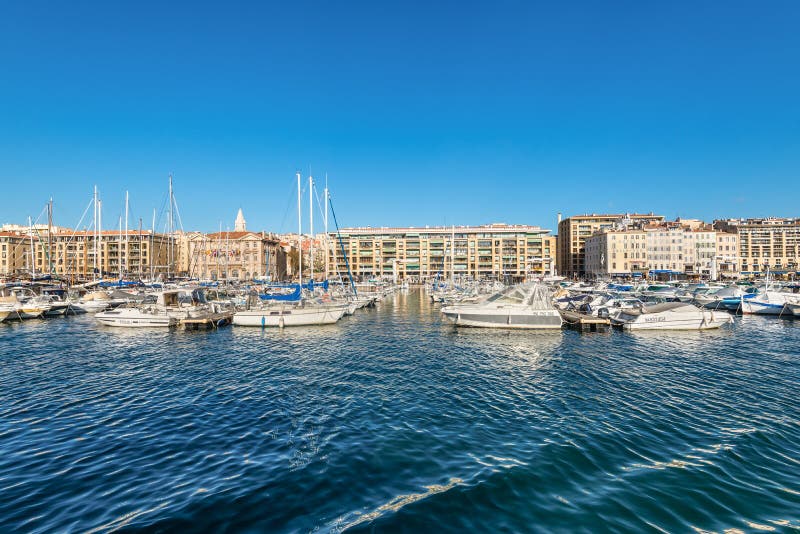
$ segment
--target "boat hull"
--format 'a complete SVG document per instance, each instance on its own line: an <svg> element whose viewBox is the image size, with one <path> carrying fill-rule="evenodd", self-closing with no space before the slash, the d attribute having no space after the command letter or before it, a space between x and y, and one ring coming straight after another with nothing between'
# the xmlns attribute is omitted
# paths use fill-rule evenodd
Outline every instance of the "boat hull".
<svg viewBox="0 0 800 534"><path fill-rule="evenodd" d="M743 301L741 305L741 310L743 314L766 315L781 315L785 314L785 303L773 303L754 301Z"/></svg>
<svg viewBox="0 0 800 534"><path fill-rule="evenodd" d="M70 306L66 303L60 303L58 304L53 304L49 310L45 312L45 316L49 317L62 316L66 314Z"/></svg>
<svg viewBox="0 0 800 534"><path fill-rule="evenodd" d="M286 327L334 324L342 317L347 310L347 305L318 308L286 308L250 310L235 313L233 317L233 325L238 326L267 327Z"/></svg>
<svg viewBox="0 0 800 534"><path fill-rule="evenodd" d="M85 312L92 314L97 313L109 308L110 304L108 301L90 300L91 301L80 302L77 306Z"/></svg>
<svg viewBox="0 0 800 534"><path fill-rule="evenodd" d="M732 322L733 318L729 316L727 317L715 317L703 320L693 319L679 319L654 322L637 321L624 323L620 325L623 330L639 331L648 330L703 330L716 329Z"/></svg>
<svg viewBox="0 0 800 534"><path fill-rule="evenodd" d="M20 319L34 319L42 317L47 310L43 308L27 308L23 307L18 309L17 313Z"/></svg>
<svg viewBox="0 0 800 534"><path fill-rule="evenodd" d="M115 312L102 312L95 314L95 319L102 325L113 327L140 328L169 328L177 325L178 321L176 318L165 315L160 315L138 314L139 315L128 314L122 315Z"/></svg>
<svg viewBox="0 0 800 534"><path fill-rule="evenodd" d="M485 328L524 329L561 329L563 320L557 311L543 311L523 314L505 313L488 313L484 311L474 311L451 309L443 309L442 314L457 326Z"/></svg>

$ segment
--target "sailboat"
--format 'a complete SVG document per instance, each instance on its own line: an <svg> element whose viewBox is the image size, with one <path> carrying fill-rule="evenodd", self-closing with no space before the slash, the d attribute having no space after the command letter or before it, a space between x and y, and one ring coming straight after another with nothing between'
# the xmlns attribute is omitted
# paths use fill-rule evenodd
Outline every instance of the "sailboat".
<svg viewBox="0 0 800 534"><path fill-rule="evenodd" d="M310 326L336 323L345 313L348 309L348 304L328 301L303 292L302 279L302 191L301 176L298 171L297 176L298 208L298 280L300 288L300 298L295 301L277 301L273 304L258 303L255 307L235 313L233 317L233 324L240 326L282 327L299 326Z"/></svg>

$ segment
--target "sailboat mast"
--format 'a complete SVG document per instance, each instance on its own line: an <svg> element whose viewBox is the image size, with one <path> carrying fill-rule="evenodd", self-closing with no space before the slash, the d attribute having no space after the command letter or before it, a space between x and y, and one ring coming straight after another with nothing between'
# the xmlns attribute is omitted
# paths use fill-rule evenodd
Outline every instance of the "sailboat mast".
<svg viewBox="0 0 800 534"><path fill-rule="evenodd" d="M325 235L324 239L325 247L325 276L326 278L330 276L330 267L329 263L330 249L328 238L328 197L329 193L328 188L328 177L326 172L325 178L324 199L324 231Z"/></svg>
<svg viewBox="0 0 800 534"><path fill-rule="evenodd" d="M302 290L302 224L301 201L302 190L301 189L301 175L298 171L296 175L297 179L297 188L298 196L297 194L298 232L298 280L301 285L301 292Z"/></svg>
<svg viewBox="0 0 800 534"><path fill-rule="evenodd" d="M29 215L29 225L30 247L30 258L31 274L32 278L35 278L36 270L35 251L34 247L33 232L32 220Z"/></svg>
<svg viewBox="0 0 800 534"><path fill-rule="evenodd" d="M172 172L169 175L169 232L168 255L167 277L169 280L174 254L173 246L174 240L174 235L173 206L174 202L173 185L173 181Z"/></svg>
<svg viewBox="0 0 800 534"><path fill-rule="evenodd" d="M98 224L98 209L97 186L94 186L94 232L94 267L93 280L96 280L99 266L98 247L99 243Z"/></svg>
<svg viewBox="0 0 800 534"><path fill-rule="evenodd" d="M156 212L156 208L153 208L153 215L151 228L149 252L148 256L150 265L150 281L152 284L154 277L154 238L155 234Z"/></svg>
<svg viewBox="0 0 800 534"><path fill-rule="evenodd" d="M99 262L98 273L102 279L103 275L103 268L102 237L102 200L98 200L98 239L100 240L99 249Z"/></svg>
<svg viewBox="0 0 800 534"><path fill-rule="evenodd" d="M52 241L52 233L53 211L53 200L51 196L48 206L48 253L49 273L53 275L53 264Z"/></svg>
<svg viewBox="0 0 800 534"><path fill-rule="evenodd" d="M309 215L310 245L310 278L313 283L314 277L314 241L313 218L313 177L309 175Z"/></svg>
<svg viewBox="0 0 800 534"><path fill-rule="evenodd" d="M452 284L455 284L455 228L452 224L451 239L451 280Z"/></svg>
<svg viewBox="0 0 800 534"><path fill-rule="evenodd" d="M139 264L138 275L140 282L143 274L142 269L143 268L141 259L142 257L142 245L143 241L142 226L142 219L140 216L139 220L138 251L138 266Z"/></svg>
<svg viewBox="0 0 800 534"><path fill-rule="evenodd" d="M118 245L117 249L118 269L118 276L121 281L123 276L122 271L122 254L123 256L122 245L123 241L122 234L122 216L120 214L118 224Z"/></svg>
<svg viewBox="0 0 800 534"><path fill-rule="evenodd" d="M129 259L129 230L128 226L129 218L129 193L130 192L126 191L125 202L125 231L124 254L124 264L122 264L121 269L127 274Z"/></svg>

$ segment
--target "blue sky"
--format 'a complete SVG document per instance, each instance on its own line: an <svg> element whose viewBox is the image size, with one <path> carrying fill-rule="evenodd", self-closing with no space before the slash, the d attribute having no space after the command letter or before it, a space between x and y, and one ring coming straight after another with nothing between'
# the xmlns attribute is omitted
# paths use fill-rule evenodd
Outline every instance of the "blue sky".
<svg viewBox="0 0 800 534"><path fill-rule="evenodd" d="M207 230L232 226L237 209L243 207L250 229L294 231L294 172L328 174L339 222L344 226L525 223L554 228L557 213L652 211L671 217L800 216L797 178L800 165L800 5L796 2L574 2L322 2L242 3L85 2L69 3L22 1L0 3L0 222L19 222L38 215L52 194L57 225L75 226L97 183L109 225L122 213L125 189L130 190L132 227L164 204L168 173L173 172L184 228Z"/></svg>

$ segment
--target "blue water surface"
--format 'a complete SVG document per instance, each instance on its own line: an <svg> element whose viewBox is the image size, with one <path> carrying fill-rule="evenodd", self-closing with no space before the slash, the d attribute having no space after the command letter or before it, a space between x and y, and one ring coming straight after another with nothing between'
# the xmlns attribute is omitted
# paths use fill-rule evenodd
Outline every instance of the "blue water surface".
<svg viewBox="0 0 800 534"><path fill-rule="evenodd" d="M534 531L538 532L788 530L800 528L800 321L745 316L721 331L581 334L566 330L549 333L457 329L441 321L437 308L415 291L398 295L331 326L280 331L235 327L206 332L113 329L96 325L91 316L0 324L0 532L145 530L255 532L408 531Z"/></svg>

